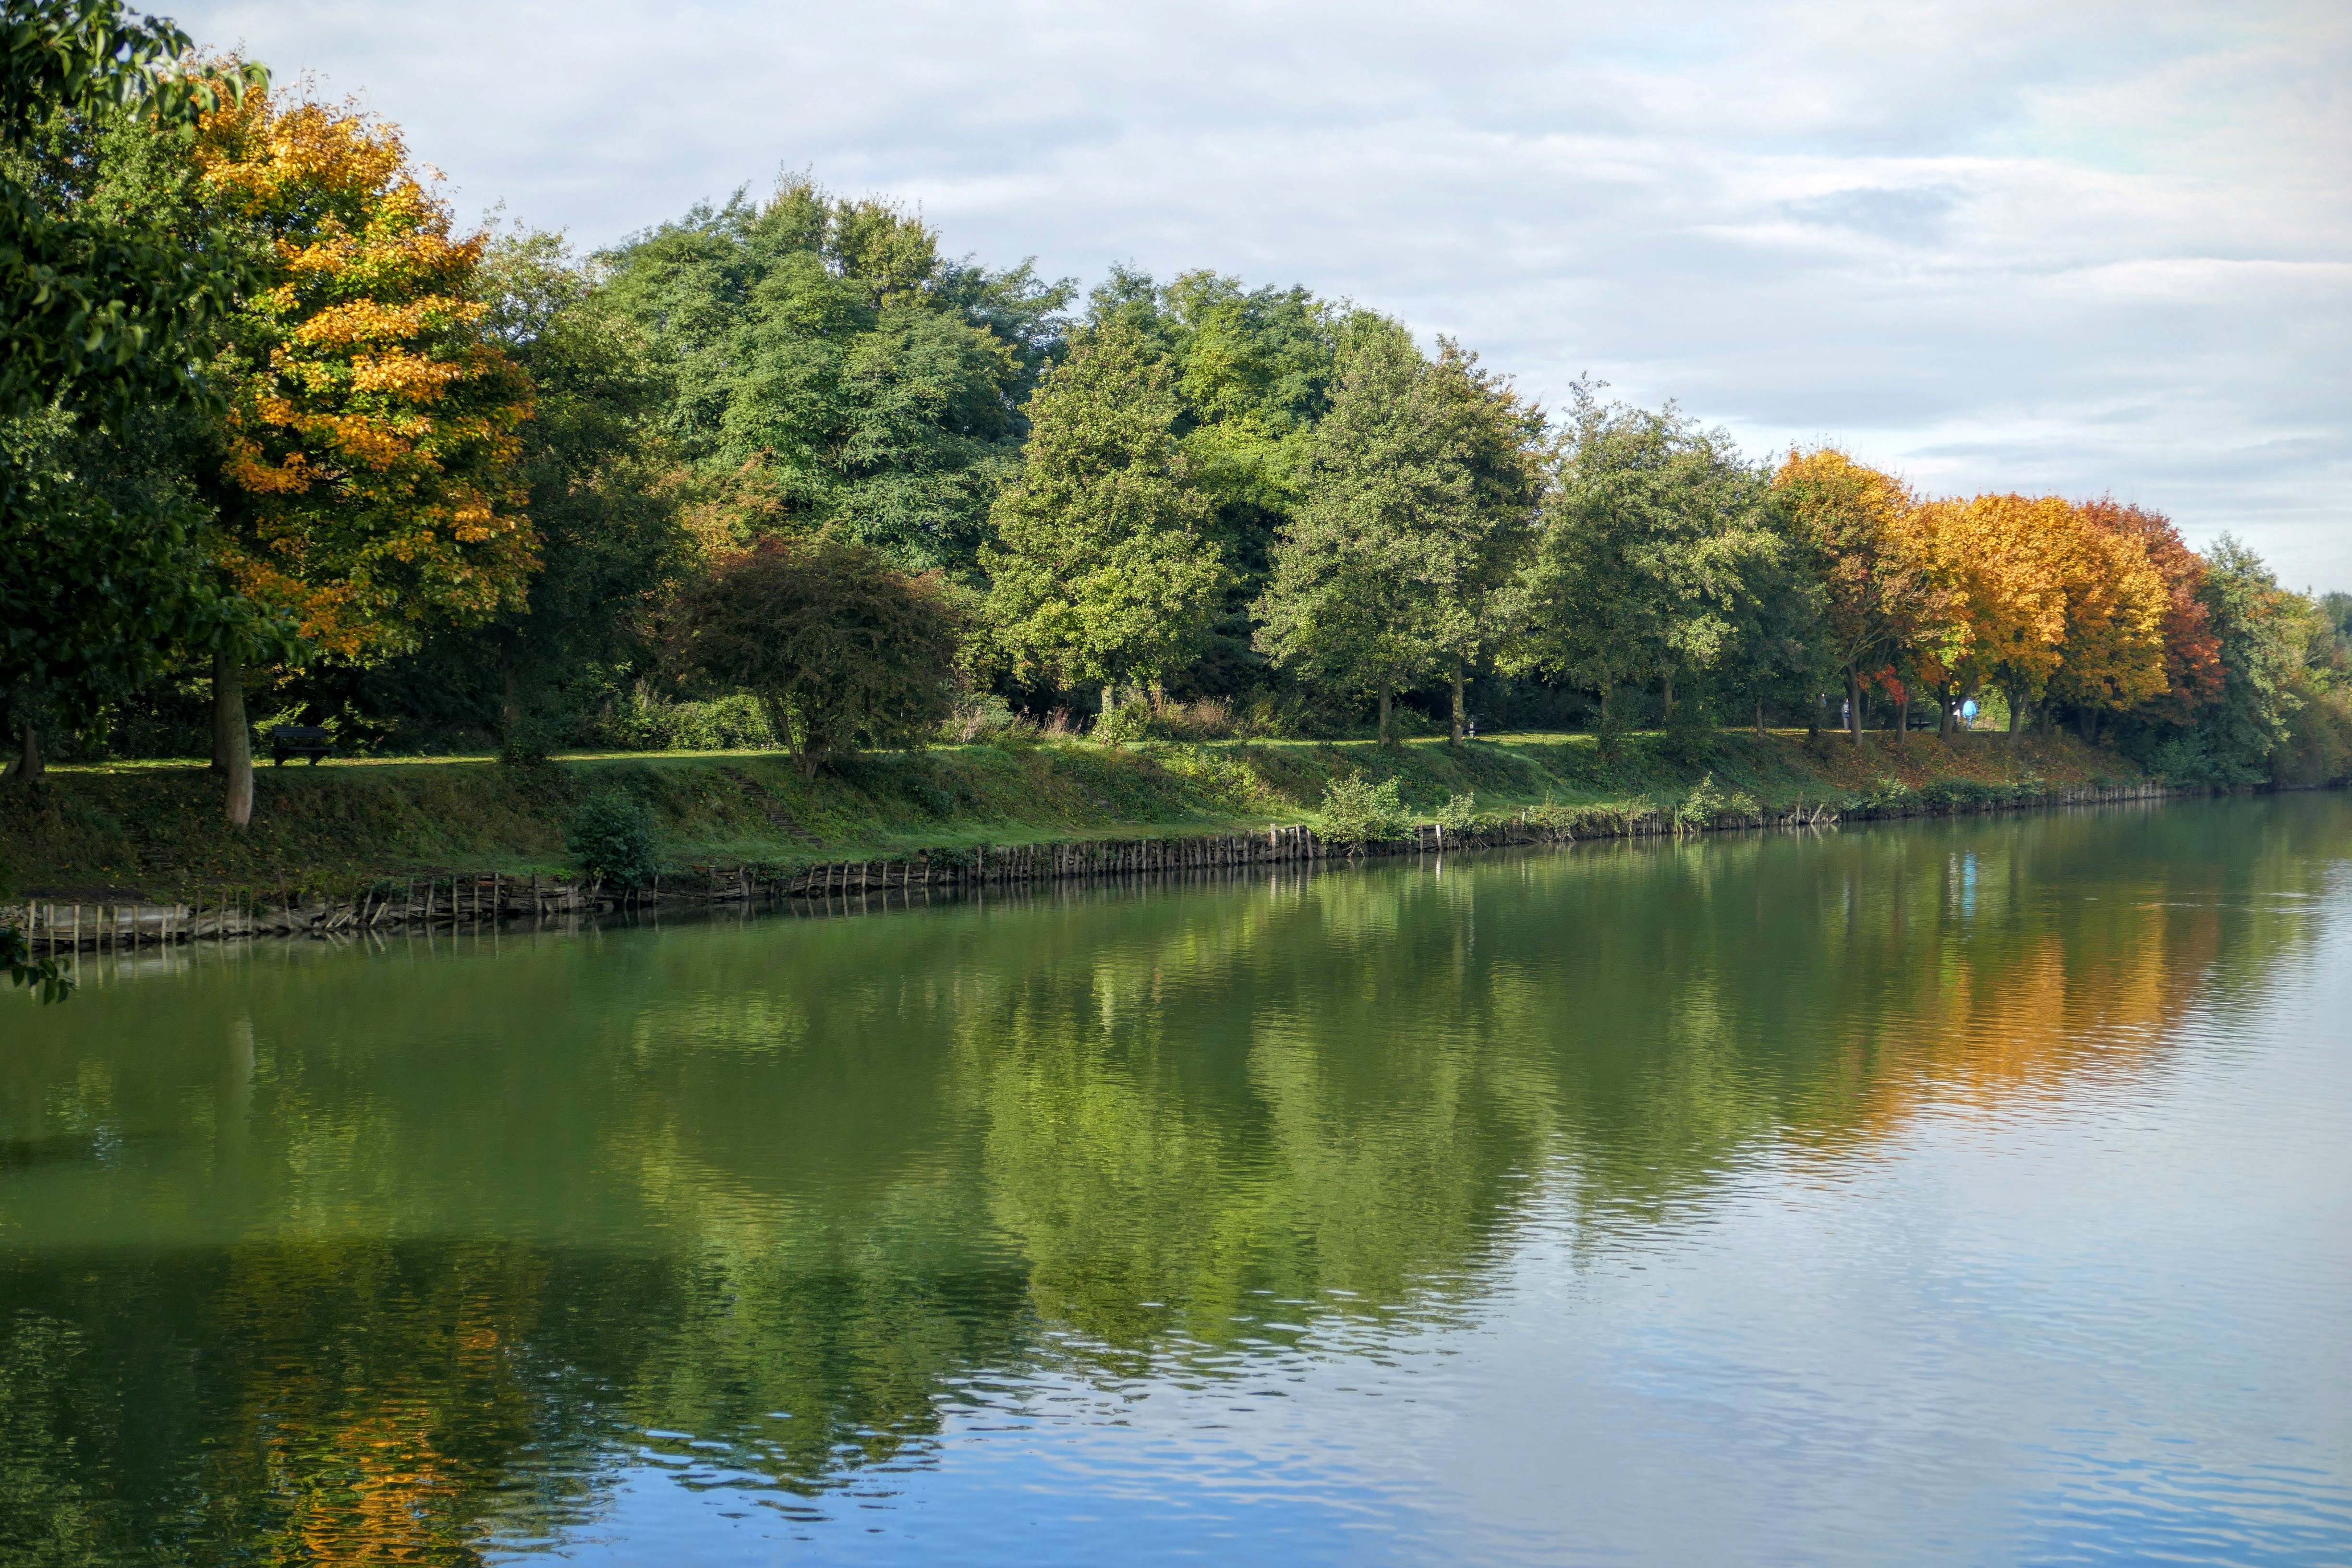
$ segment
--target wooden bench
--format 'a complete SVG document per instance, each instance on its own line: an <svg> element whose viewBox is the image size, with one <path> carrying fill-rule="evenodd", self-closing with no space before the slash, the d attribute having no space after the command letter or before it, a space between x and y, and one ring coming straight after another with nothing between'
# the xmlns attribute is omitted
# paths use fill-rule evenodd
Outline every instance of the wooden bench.
<svg viewBox="0 0 2352 1568"><path fill-rule="evenodd" d="M273 765L283 766L289 756L306 756L313 767L321 757L332 754L335 749L329 731L322 728L304 726L279 725L270 728L268 738Z"/></svg>

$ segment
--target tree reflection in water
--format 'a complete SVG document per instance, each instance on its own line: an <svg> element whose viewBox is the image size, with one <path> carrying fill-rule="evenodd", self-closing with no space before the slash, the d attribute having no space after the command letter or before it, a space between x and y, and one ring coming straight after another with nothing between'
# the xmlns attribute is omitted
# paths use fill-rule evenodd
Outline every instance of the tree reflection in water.
<svg viewBox="0 0 2352 1568"><path fill-rule="evenodd" d="M2299 912L2337 850L2336 816L2263 804L1630 847L1332 872L1150 895L1086 888L873 919L531 937L363 954L277 949L185 964L176 977L89 984L69 1007L19 1013L0 1073L1 1553L22 1562L474 1562L490 1537L543 1539L589 1517L617 1468L662 1461L718 1467L790 1508L881 1461L918 1459L970 1380L1046 1368L1128 1390L1154 1376L1221 1377L1301 1340L1465 1318L1534 1208L1572 1214L1580 1246L1652 1236L1697 1218L1746 1162L1859 1160L1925 1108L1981 1112L2164 1069L2170 1025L2199 998L2239 995L2309 936Z"/></svg>

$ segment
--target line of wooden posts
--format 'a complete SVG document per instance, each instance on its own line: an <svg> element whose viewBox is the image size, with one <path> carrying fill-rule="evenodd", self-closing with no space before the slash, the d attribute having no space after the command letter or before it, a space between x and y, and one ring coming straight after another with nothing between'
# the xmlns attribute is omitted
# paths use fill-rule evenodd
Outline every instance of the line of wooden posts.
<svg viewBox="0 0 2352 1568"><path fill-rule="evenodd" d="M697 865L641 889L623 890L578 878L480 873L377 882L350 900L283 889L226 885L181 902L61 903L37 900L0 914L18 925L35 952L131 951L142 946L278 935L320 937L391 928L469 925L522 918L575 917L665 905L769 901L825 905L845 899L1050 881L1229 872L1256 867L1384 856L1422 855L1592 838L1657 837L1706 829L1817 827L1836 824L1840 816L1818 805L1691 825L1667 815L1601 808L1547 815L1540 807L1473 832L1423 823L1394 841L1331 843L1306 826L1275 826L1254 833L993 846L793 867ZM2154 784L2063 790L2027 801L1954 808L1969 811L2145 800L2178 793ZM1915 809L1863 815L1917 815Z"/></svg>

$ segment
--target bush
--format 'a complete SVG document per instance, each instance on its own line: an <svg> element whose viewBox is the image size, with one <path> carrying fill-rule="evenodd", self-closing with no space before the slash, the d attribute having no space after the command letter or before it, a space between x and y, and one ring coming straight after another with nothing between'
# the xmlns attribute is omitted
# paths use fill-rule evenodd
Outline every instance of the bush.
<svg viewBox="0 0 2352 1568"><path fill-rule="evenodd" d="M625 791L615 790L589 797L573 809L568 827L567 847L584 873L613 888L633 891L649 885L657 870L656 823L646 805Z"/></svg>
<svg viewBox="0 0 2352 1568"><path fill-rule="evenodd" d="M751 690L761 700L779 737L789 731L803 776L813 776L837 751L920 746L931 738L952 710L954 668L964 628L964 605L939 573L909 577L868 546L820 535L797 539L770 539L718 563L708 577L682 591L666 662L672 672L719 689Z"/></svg>
<svg viewBox="0 0 2352 1568"><path fill-rule="evenodd" d="M1696 828L1712 827L1727 814L1744 820L1755 817L1759 811L1758 802L1745 792L1737 790L1727 792L1718 789L1710 772L1685 798L1675 812L1675 821L1680 826Z"/></svg>
<svg viewBox="0 0 2352 1568"><path fill-rule="evenodd" d="M1120 703L1098 718L1090 732L1090 738L1102 745L1119 746L1149 737L1154 731L1154 714L1148 700L1138 699Z"/></svg>
<svg viewBox="0 0 2352 1568"><path fill-rule="evenodd" d="M1375 785L1360 775L1334 779L1326 784L1318 828L1318 836L1328 842L1358 847L1369 842L1392 841L1408 837L1412 822L1402 797L1399 780L1391 779Z"/></svg>
<svg viewBox="0 0 2352 1568"><path fill-rule="evenodd" d="M1880 778L1863 797L1862 804L1869 809L1891 815L1901 815L1914 808L1916 804L1916 793L1899 778L1890 775Z"/></svg>
<svg viewBox="0 0 2352 1568"><path fill-rule="evenodd" d="M1603 709L1598 717L1591 731L1598 756L1602 763L1613 765L1622 759L1630 727L1613 707Z"/></svg>
<svg viewBox="0 0 2352 1568"><path fill-rule="evenodd" d="M1474 833L1480 830L1481 821L1477 812L1475 794L1454 795L1434 815L1433 820L1450 833Z"/></svg>
<svg viewBox="0 0 2352 1568"><path fill-rule="evenodd" d="M519 767L538 767L547 763L556 740L554 731L535 715L526 713L509 728L501 742L499 761L503 764Z"/></svg>
<svg viewBox="0 0 2352 1568"><path fill-rule="evenodd" d="M992 693L966 693L958 696L942 725L940 738L947 743L970 744L995 737L1022 724L1003 698Z"/></svg>
<svg viewBox="0 0 2352 1568"><path fill-rule="evenodd" d="M1157 759L1168 772L1183 777L1212 797L1225 811L1238 815L1257 805L1263 789L1256 776L1247 765L1228 753L1191 745L1179 745L1170 748Z"/></svg>
<svg viewBox="0 0 2352 1568"><path fill-rule="evenodd" d="M1702 722L1702 715L1695 703L1686 702L1677 708L1659 743L1659 754L1680 769L1700 767L1712 759L1717 749L1716 731Z"/></svg>
<svg viewBox="0 0 2352 1568"><path fill-rule="evenodd" d="M1234 721L1235 732L1244 739L1287 740L1302 738L1316 731L1315 721L1305 699L1296 692L1283 695L1261 695L1255 697Z"/></svg>
<svg viewBox="0 0 2352 1568"><path fill-rule="evenodd" d="M780 742L765 709L751 694L740 692L704 701L671 702L638 694L604 726L607 739L614 745L628 750L672 751L773 750Z"/></svg>

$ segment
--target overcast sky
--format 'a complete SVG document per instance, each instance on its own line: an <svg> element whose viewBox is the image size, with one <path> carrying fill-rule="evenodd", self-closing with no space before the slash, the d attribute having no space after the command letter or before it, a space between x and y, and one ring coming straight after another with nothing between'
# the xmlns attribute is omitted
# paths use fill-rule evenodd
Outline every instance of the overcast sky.
<svg viewBox="0 0 2352 1568"><path fill-rule="evenodd" d="M200 41L245 52L399 121L463 211L566 230L586 248L801 168L844 194L887 193L919 205L954 251L1095 282L1116 261L1165 277L1196 267L1352 299L1463 340L1549 402L1583 371L1643 403L1673 398L1762 451L1830 437L1932 489L2107 492L2170 512L2197 544L2234 529L2297 586L2352 586L2352 5L2254 0L1817 4L1501 5L952 4L837 5L448 0L166 4Z"/></svg>

